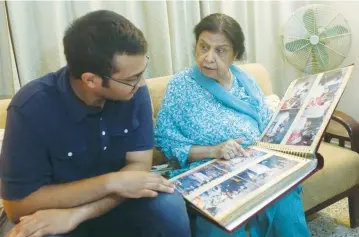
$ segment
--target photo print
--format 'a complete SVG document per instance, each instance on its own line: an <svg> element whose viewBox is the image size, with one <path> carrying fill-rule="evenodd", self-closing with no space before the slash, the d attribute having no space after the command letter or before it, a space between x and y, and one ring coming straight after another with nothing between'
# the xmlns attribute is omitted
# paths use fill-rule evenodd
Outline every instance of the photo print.
<svg viewBox="0 0 359 237"><path fill-rule="evenodd" d="M290 93L289 98L285 100L281 108L281 110L300 109L308 95L309 92L317 76L317 75L314 76L298 80L293 88Z"/></svg>
<svg viewBox="0 0 359 237"><path fill-rule="evenodd" d="M205 184L210 182L228 173L224 170L217 168L214 164L210 164L192 172L187 175L186 175L175 180L174 183L175 184L178 191L184 195L189 195L197 190L197 189Z"/></svg>
<svg viewBox="0 0 359 237"><path fill-rule="evenodd" d="M216 166L217 168L222 169L228 172L231 172L236 170L248 164L254 160L267 154L268 153L264 152L254 149L250 148L247 148L243 149L247 152L248 156L249 157L239 156L241 157L236 157L232 159L228 160L218 160L212 164Z"/></svg>
<svg viewBox="0 0 359 237"><path fill-rule="evenodd" d="M281 143L289 128L293 122L298 112L298 110L291 110L287 111L280 111L275 119L271 124L265 135L263 137L261 141L273 144L279 144Z"/></svg>
<svg viewBox="0 0 359 237"><path fill-rule="evenodd" d="M192 201L195 205L211 214L213 217L228 209L232 206L235 201L245 197L247 195L259 187L252 183L245 181L238 177L234 177L225 181L209 190L194 198Z"/></svg>

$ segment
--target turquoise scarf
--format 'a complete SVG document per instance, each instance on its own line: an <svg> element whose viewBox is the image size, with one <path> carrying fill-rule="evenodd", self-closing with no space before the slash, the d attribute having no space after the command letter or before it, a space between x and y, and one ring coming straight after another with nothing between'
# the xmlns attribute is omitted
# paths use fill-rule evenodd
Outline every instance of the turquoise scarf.
<svg viewBox="0 0 359 237"><path fill-rule="evenodd" d="M230 70L234 75L236 79L240 81L249 97L251 98L250 102L243 101L236 97L232 95L229 91L222 87L219 83L212 79L204 75L199 69L197 65L193 66L192 77L198 84L209 92L219 101L224 105L235 110L236 111L247 115L254 119L257 123L258 126L262 132L261 122L260 122L258 110L260 105L261 95L253 81L246 73L240 70L240 69L233 65L230 66Z"/></svg>

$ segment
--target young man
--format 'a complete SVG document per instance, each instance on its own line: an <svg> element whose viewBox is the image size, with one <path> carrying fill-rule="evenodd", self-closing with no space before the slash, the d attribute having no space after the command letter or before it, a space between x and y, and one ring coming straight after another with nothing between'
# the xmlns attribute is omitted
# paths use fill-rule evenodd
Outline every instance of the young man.
<svg viewBox="0 0 359 237"><path fill-rule="evenodd" d="M2 192L6 213L11 220L19 223L6 235L9 237L68 236L68 237L157 236L185 237L190 235L189 222L184 202L178 193L174 193L174 186L162 177L149 172L152 164L153 130L150 97L143 77L148 61L146 56L147 44L142 32L124 17L113 12L103 10L90 13L76 20L67 30L63 40L67 66L25 85L14 97L8 109L8 115L0 162Z"/></svg>

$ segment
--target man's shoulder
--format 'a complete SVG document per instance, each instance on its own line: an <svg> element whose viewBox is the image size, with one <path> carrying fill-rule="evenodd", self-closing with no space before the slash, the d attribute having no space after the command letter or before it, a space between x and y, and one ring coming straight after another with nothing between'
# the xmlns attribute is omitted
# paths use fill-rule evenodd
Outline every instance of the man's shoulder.
<svg viewBox="0 0 359 237"><path fill-rule="evenodd" d="M47 106L51 106L52 102L56 99L58 95L57 90L57 82L58 72L53 73L49 73L39 78L33 80L29 82L20 89L14 96L9 104L9 108L16 107L25 113L28 111L32 111L35 113L36 109L41 107L41 109L45 111L47 108Z"/></svg>
<svg viewBox="0 0 359 237"><path fill-rule="evenodd" d="M149 90L147 85L140 87L136 93L135 94L133 98L135 100L144 100L142 99L150 97Z"/></svg>

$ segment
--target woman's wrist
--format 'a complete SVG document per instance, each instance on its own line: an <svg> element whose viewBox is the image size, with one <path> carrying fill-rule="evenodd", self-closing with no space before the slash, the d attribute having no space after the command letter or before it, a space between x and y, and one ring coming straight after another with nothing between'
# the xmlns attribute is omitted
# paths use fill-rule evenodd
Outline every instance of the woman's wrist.
<svg viewBox="0 0 359 237"><path fill-rule="evenodd" d="M219 158L218 155L218 145L214 145L214 146L209 147L209 158L211 158L215 159Z"/></svg>
<svg viewBox="0 0 359 237"><path fill-rule="evenodd" d="M189 154L188 159L190 162L197 161L208 158L212 158L214 159L218 157L218 146L203 146L193 145L191 149Z"/></svg>

